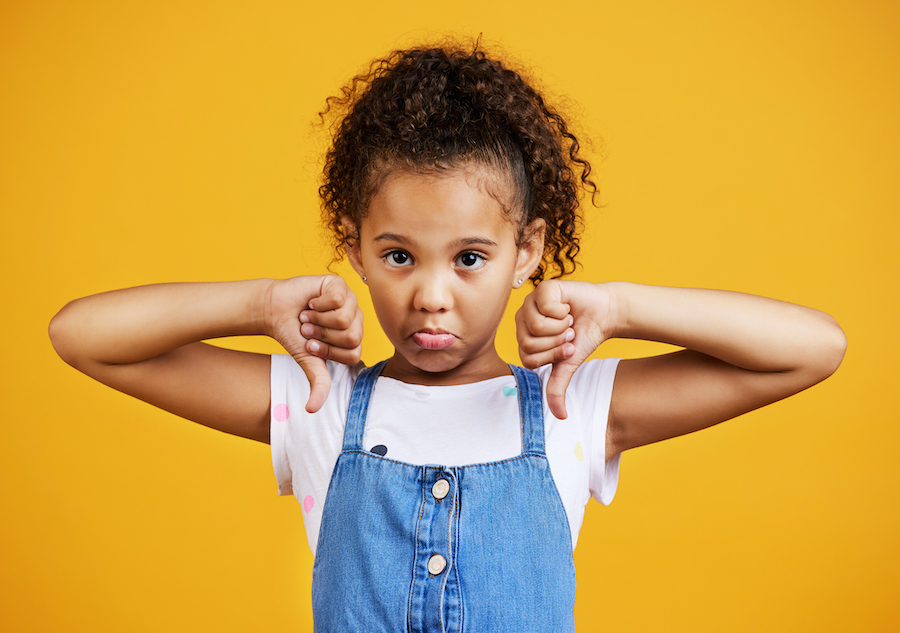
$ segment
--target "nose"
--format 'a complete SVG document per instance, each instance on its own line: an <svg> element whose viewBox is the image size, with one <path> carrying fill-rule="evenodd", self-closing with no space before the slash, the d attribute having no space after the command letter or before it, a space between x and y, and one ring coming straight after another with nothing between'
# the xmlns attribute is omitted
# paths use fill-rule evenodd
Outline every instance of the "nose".
<svg viewBox="0 0 900 633"><path fill-rule="evenodd" d="M424 271L415 279L416 287L413 301L415 309L428 312L443 312L453 308L452 280L447 278L449 276L438 273L428 273Z"/></svg>

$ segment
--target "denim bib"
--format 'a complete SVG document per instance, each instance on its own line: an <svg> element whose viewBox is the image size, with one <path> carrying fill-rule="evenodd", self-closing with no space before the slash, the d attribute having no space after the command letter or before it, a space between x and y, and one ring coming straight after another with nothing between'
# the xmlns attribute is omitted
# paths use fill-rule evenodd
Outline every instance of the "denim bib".
<svg viewBox="0 0 900 633"><path fill-rule="evenodd" d="M405 464L365 450L362 445L367 411L374 384L386 361L361 372L352 391L341 452L334 467L321 522L312 583L314 630L318 633L388 632L433 633L540 633L574 631L575 572L568 520L545 454L541 382L533 371L511 366L517 380L523 450L520 456L495 462L454 467Z"/></svg>

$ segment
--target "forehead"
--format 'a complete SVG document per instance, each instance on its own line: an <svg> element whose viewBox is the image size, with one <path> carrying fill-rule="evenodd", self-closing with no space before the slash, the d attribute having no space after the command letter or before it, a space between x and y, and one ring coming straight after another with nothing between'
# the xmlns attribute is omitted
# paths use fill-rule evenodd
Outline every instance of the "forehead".
<svg viewBox="0 0 900 633"><path fill-rule="evenodd" d="M515 236L516 228L509 214L498 199L497 189L505 186L506 179L487 169L471 168L445 171L437 173L418 174L405 171L394 173L388 176L372 199L360 229L371 238L377 237L370 232L380 233L386 231L412 237L427 236L431 239L441 236L488 232L498 237Z"/></svg>

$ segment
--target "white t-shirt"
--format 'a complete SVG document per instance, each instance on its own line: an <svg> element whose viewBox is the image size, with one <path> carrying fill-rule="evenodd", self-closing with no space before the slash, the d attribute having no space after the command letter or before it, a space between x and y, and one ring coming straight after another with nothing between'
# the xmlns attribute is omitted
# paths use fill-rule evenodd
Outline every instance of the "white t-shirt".
<svg viewBox="0 0 900 633"><path fill-rule="evenodd" d="M380 376L376 382L365 426L364 447L392 459L418 465L458 466L502 460L522 454L521 429L515 378L512 374L475 383L450 386L422 386ZM348 367L331 361L327 364L332 383L329 395L321 410L311 415L304 410L310 390L306 375L289 355L273 355L271 365L271 451L279 495L293 494L301 504L309 547L315 553L323 507L333 469L342 447L347 408L355 379L364 366ZM536 369L544 390L545 448L552 474L567 513L574 549L584 516L584 508L591 496L606 506L612 501L618 484L619 456L605 461L606 428L617 359L601 359L584 362L575 373L566 394L567 420L559 420L549 412L545 396L551 365Z"/></svg>

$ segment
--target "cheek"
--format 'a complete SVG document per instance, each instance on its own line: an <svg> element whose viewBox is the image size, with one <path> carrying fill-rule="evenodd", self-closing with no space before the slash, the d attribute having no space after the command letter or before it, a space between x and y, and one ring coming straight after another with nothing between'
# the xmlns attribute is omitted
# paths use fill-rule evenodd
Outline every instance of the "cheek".
<svg viewBox="0 0 900 633"><path fill-rule="evenodd" d="M388 329L398 318L403 309L405 301L396 288L386 287L382 287L381 284L372 284L370 279L370 286L369 288L373 306L379 321L382 325L383 329Z"/></svg>
<svg viewBox="0 0 900 633"><path fill-rule="evenodd" d="M504 281L503 283L497 282L493 284L491 288L479 293L472 292L466 299L466 303L468 315L472 320L482 323L498 323L504 314L510 298L510 286Z"/></svg>

